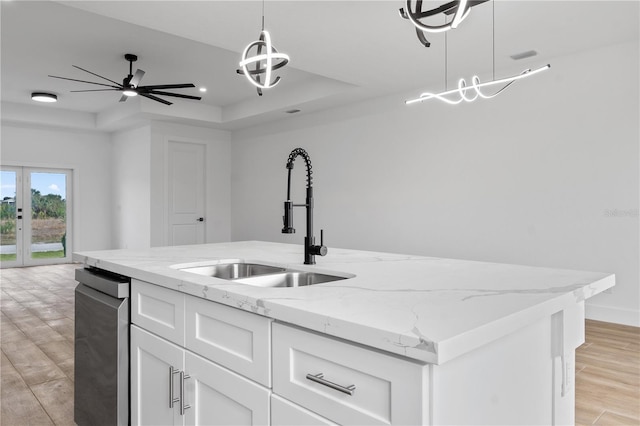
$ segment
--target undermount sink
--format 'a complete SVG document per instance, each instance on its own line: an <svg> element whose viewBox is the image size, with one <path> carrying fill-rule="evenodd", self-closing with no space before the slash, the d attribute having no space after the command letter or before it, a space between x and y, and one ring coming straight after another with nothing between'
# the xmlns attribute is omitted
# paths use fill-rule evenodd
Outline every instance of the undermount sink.
<svg viewBox="0 0 640 426"><path fill-rule="evenodd" d="M194 267L180 268L181 271L219 278L226 279L230 279L234 280L239 278L243 278L275 273L280 272L284 272L286 268L253 263L235 262L233 263L223 263L212 265Z"/></svg>
<svg viewBox="0 0 640 426"><path fill-rule="evenodd" d="M234 280L235 282L245 284L262 287L298 287L347 279L347 277L338 276L320 273L295 271L288 271L290 272L277 273Z"/></svg>
<svg viewBox="0 0 640 426"><path fill-rule="evenodd" d="M183 264L171 266L181 271L195 274L229 280L233 282L260 287L300 287L352 278L355 275L341 276L326 272L301 271L278 266L269 265L253 262L246 262L239 259L230 259L211 264Z"/></svg>

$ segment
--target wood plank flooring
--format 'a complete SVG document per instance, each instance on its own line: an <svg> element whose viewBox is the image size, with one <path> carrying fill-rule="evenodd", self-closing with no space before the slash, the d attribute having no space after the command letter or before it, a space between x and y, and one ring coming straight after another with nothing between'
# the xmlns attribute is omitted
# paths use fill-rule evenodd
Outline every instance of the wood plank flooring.
<svg viewBox="0 0 640 426"><path fill-rule="evenodd" d="M69 264L0 270L1 342L1 401L0 424L9 426L34 425L73 425L73 382L74 282L74 271L79 265ZM576 352L576 425L640 425L640 328L631 327L586 320L586 341Z"/></svg>
<svg viewBox="0 0 640 426"><path fill-rule="evenodd" d="M576 353L576 424L583 425L640 425L640 328L587 320L586 324L585 343L579 347Z"/></svg>

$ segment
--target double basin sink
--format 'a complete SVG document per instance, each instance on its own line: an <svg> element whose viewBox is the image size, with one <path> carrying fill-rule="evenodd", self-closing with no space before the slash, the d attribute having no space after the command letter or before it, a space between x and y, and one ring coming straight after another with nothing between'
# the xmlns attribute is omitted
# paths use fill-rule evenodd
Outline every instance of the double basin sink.
<svg viewBox="0 0 640 426"><path fill-rule="evenodd" d="M224 260L212 265L196 266L189 266L177 267L178 270L186 272L229 280L238 283L262 287L300 287L346 279L354 276L341 276L325 273L305 271L300 271L282 267L242 261L236 260Z"/></svg>

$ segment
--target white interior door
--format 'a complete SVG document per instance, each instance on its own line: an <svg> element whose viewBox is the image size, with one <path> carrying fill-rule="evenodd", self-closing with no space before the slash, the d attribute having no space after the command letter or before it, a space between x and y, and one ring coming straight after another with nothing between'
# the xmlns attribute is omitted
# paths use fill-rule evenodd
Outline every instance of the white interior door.
<svg viewBox="0 0 640 426"><path fill-rule="evenodd" d="M172 141L168 141L168 245L200 244L205 242L205 167L205 146L201 144Z"/></svg>

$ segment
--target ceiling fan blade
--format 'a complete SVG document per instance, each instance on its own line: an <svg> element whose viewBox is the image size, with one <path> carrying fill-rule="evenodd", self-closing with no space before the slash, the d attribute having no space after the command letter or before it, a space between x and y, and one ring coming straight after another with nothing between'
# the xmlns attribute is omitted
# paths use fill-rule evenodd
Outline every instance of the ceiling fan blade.
<svg viewBox="0 0 640 426"><path fill-rule="evenodd" d="M147 93L161 95L166 96L170 96L188 99L200 100L202 99L201 97L188 95L174 93L168 92L160 91L152 90L154 91L144 92Z"/></svg>
<svg viewBox="0 0 640 426"><path fill-rule="evenodd" d="M129 83L132 86L137 88L141 80L145 73L145 71L138 69L134 75L131 79Z"/></svg>
<svg viewBox="0 0 640 426"><path fill-rule="evenodd" d="M115 88L116 89L122 89L122 86L120 85L117 86L100 83L81 80L63 77L58 76L48 75L48 77L56 78L61 79L72 81L80 82L98 85Z"/></svg>
<svg viewBox="0 0 640 426"><path fill-rule="evenodd" d="M166 84L164 85L160 85L142 86L138 87L138 89L145 90L166 89L183 88L192 88L196 86L192 84Z"/></svg>
<svg viewBox="0 0 640 426"><path fill-rule="evenodd" d="M111 89L100 89L82 90L72 90L69 92L88 92L107 91L119 91L122 89L116 88L118 89L115 88Z"/></svg>
<svg viewBox="0 0 640 426"><path fill-rule="evenodd" d="M119 85L119 83L102 76L87 70L75 65L71 65L74 67L81 70L91 74L108 81Z"/></svg>
<svg viewBox="0 0 640 426"><path fill-rule="evenodd" d="M167 105L172 105L172 103L163 99L157 97L146 93L140 93L140 96L142 96Z"/></svg>
<svg viewBox="0 0 640 426"><path fill-rule="evenodd" d="M122 95L122 96L119 101L119 102L123 102L127 100L128 96L126 95Z"/></svg>

